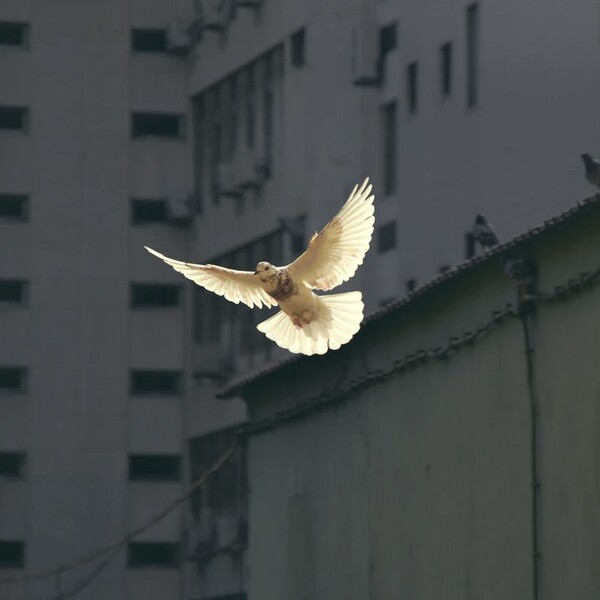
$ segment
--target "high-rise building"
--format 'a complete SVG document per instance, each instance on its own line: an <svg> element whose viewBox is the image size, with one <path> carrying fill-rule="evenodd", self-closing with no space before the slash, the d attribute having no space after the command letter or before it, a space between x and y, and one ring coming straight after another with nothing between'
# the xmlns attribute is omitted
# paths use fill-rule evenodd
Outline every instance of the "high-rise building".
<svg viewBox="0 0 600 600"><path fill-rule="evenodd" d="M190 309L188 289L176 275L147 259L142 244L154 245L176 255L185 254L190 231L188 199L192 192L186 86L186 61L171 50L167 31L187 2L109 0L105 2L2 0L0 10L0 579L13 574L34 574L74 560L119 539L181 493L185 461L182 434L184 398L189 389L186 364L184 314ZM181 512L177 512L124 548L80 596L91 599L180 597ZM0 588L0 598L8 600L56 597L58 584L51 578ZM87 576L97 563L62 573L60 583L66 593Z"/></svg>

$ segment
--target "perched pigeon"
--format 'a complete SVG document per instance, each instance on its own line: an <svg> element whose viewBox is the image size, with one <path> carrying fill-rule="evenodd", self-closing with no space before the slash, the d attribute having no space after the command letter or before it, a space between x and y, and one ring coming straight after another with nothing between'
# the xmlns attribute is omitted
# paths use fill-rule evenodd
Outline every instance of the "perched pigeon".
<svg viewBox="0 0 600 600"><path fill-rule="evenodd" d="M471 231L474 240L484 249L490 248L498 244L498 239L492 226L483 215L479 214L476 217L474 225Z"/></svg>
<svg viewBox="0 0 600 600"><path fill-rule="evenodd" d="M600 187L600 162L592 157L590 154L585 153L581 155L581 157L584 163L585 169L585 174L587 179L591 184L595 186Z"/></svg>
<svg viewBox="0 0 600 600"><path fill-rule="evenodd" d="M363 316L363 305L361 291L323 296L316 295L312 290L328 291L348 280L354 275L369 248L374 226L374 211L372 189L367 177L360 187L355 186L348 199L339 212L320 232L313 235L305 252L287 266L277 267L267 262L259 262L255 271L240 271L212 265L193 264L170 259L146 246L147 250L199 285L237 304L241 302L250 307L279 306L281 311L258 325L257 329L280 346L293 352L307 355L327 353L328 349L335 350L350 340L359 329Z"/></svg>

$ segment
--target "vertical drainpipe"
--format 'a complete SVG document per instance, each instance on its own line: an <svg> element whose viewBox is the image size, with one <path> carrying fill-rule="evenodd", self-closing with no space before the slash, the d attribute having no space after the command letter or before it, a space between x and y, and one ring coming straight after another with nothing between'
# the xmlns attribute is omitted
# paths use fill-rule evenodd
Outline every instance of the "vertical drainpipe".
<svg viewBox="0 0 600 600"><path fill-rule="evenodd" d="M539 404L535 382L534 348L531 331L536 297L534 284L519 282L517 286L517 305L523 329L524 341L524 350L526 361L527 384L530 414L530 449L531 483L532 487L531 496L532 548L532 594L533 600L540 600L540 562L541 558L540 543L540 517L541 501L540 494L541 490L539 460L540 449L539 412Z"/></svg>

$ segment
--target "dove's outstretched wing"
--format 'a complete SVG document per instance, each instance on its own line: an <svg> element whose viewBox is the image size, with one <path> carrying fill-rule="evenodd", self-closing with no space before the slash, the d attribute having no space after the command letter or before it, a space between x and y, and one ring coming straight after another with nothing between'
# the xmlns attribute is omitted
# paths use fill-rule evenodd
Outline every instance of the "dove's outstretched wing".
<svg viewBox="0 0 600 600"><path fill-rule="evenodd" d="M339 212L318 234L313 235L306 251L287 267L293 279L302 281L309 287L325 291L332 289L351 278L362 263L370 244L374 227L374 209L373 204L374 196L370 195L372 187L366 178L361 187L355 186L348 199Z"/></svg>
<svg viewBox="0 0 600 600"><path fill-rule="evenodd" d="M145 246L146 250L161 259L177 271L200 286L219 295L236 304L241 302L251 308L258 307L258 308L276 306L277 302L262 289L260 282L250 271L239 271L209 264L205 265L189 263L171 259L150 248Z"/></svg>

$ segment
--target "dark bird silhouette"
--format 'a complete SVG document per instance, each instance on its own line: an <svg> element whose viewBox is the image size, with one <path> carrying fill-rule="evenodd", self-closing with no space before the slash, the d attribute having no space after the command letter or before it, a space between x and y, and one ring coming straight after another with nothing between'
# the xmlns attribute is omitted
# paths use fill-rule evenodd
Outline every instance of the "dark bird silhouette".
<svg viewBox="0 0 600 600"><path fill-rule="evenodd" d="M493 227L482 214L477 214L471 233L474 240L484 249L490 248L498 244L499 242Z"/></svg>
<svg viewBox="0 0 600 600"><path fill-rule="evenodd" d="M584 163L585 169L585 174L588 181L593 185L600 188L600 162L592 157L589 153L583 153L581 157Z"/></svg>

